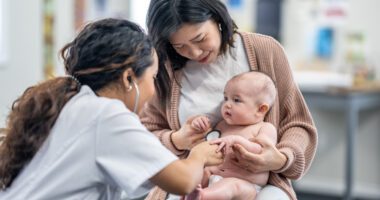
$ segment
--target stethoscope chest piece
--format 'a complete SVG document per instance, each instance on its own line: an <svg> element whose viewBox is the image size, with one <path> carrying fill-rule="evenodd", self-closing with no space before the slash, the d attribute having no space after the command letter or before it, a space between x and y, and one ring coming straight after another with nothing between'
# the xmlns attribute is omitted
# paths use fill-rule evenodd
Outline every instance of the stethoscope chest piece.
<svg viewBox="0 0 380 200"><path fill-rule="evenodd" d="M207 133L206 137L206 141L210 141L221 137L221 132L218 130L211 130L211 131Z"/></svg>

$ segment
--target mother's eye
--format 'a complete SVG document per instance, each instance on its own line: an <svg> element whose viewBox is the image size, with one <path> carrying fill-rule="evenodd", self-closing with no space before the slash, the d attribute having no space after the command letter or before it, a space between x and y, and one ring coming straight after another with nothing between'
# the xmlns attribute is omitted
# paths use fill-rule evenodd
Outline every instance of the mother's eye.
<svg viewBox="0 0 380 200"><path fill-rule="evenodd" d="M195 43L200 43L204 41L205 37L204 37L199 40L195 41Z"/></svg>

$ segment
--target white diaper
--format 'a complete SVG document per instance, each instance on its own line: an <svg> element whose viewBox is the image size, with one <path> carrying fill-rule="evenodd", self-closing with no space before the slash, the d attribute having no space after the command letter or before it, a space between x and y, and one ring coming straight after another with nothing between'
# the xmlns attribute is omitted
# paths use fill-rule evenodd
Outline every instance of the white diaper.
<svg viewBox="0 0 380 200"><path fill-rule="evenodd" d="M209 186L221 180L222 178L223 180L223 177L218 175L211 175L209 178ZM254 184L255 186L256 192L259 193L261 191L262 187L258 185Z"/></svg>
<svg viewBox="0 0 380 200"><path fill-rule="evenodd" d="M223 177L218 175L211 175L209 178L209 186L221 180L222 178L223 180Z"/></svg>
<svg viewBox="0 0 380 200"><path fill-rule="evenodd" d="M255 184L256 193L259 193L261 191L262 187L258 185Z"/></svg>

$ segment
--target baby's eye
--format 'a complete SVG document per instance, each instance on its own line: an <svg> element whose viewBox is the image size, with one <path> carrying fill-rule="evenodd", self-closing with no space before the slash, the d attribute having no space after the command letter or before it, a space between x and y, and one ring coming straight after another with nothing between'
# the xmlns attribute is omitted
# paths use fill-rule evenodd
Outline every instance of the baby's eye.
<svg viewBox="0 0 380 200"><path fill-rule="evenodd" d="M234 98L234 102L238 102L237 103L241 102L241 100L237 98Z"/></svg>
<svg viewBox="0 0 380 200"><path fill-rule="evenodd" d="M226 97L224 97L224 101L228 101L228 98Z"/></svg>

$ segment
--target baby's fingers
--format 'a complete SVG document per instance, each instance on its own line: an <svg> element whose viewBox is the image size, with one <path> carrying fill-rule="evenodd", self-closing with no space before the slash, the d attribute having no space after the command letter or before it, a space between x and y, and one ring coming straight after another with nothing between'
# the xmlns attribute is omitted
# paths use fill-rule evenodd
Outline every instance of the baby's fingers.
<svg viewBox="0 0 380 200"><path fill-rule="evenodd" d="M225 142L221 142L218 147L216 151L217 152L221 152L221 151L226 145L226 143Z"/></svg>
<svg viewBox="0 0 380 200"><path fill-rule="evenodd" d="M203 129L204 130L208 129L210 126L209 119L206 117L202 117L200 121L201 123L201 125Z"/></svg>
<svg viewBox="0 0 380 200"><path fill-rule="evenodd" d="M218 145L224 142L222 141L224 140L218 139L214 139L209 142L211 145L217 144Z"/></svg>
<svg viewBox="0 0 380 200"><path fill-rule="evenodd" d="M199 120L194 120L191 124L192 127L199 131L203 130L202 129L201 125L200 124Z"/></svg>

